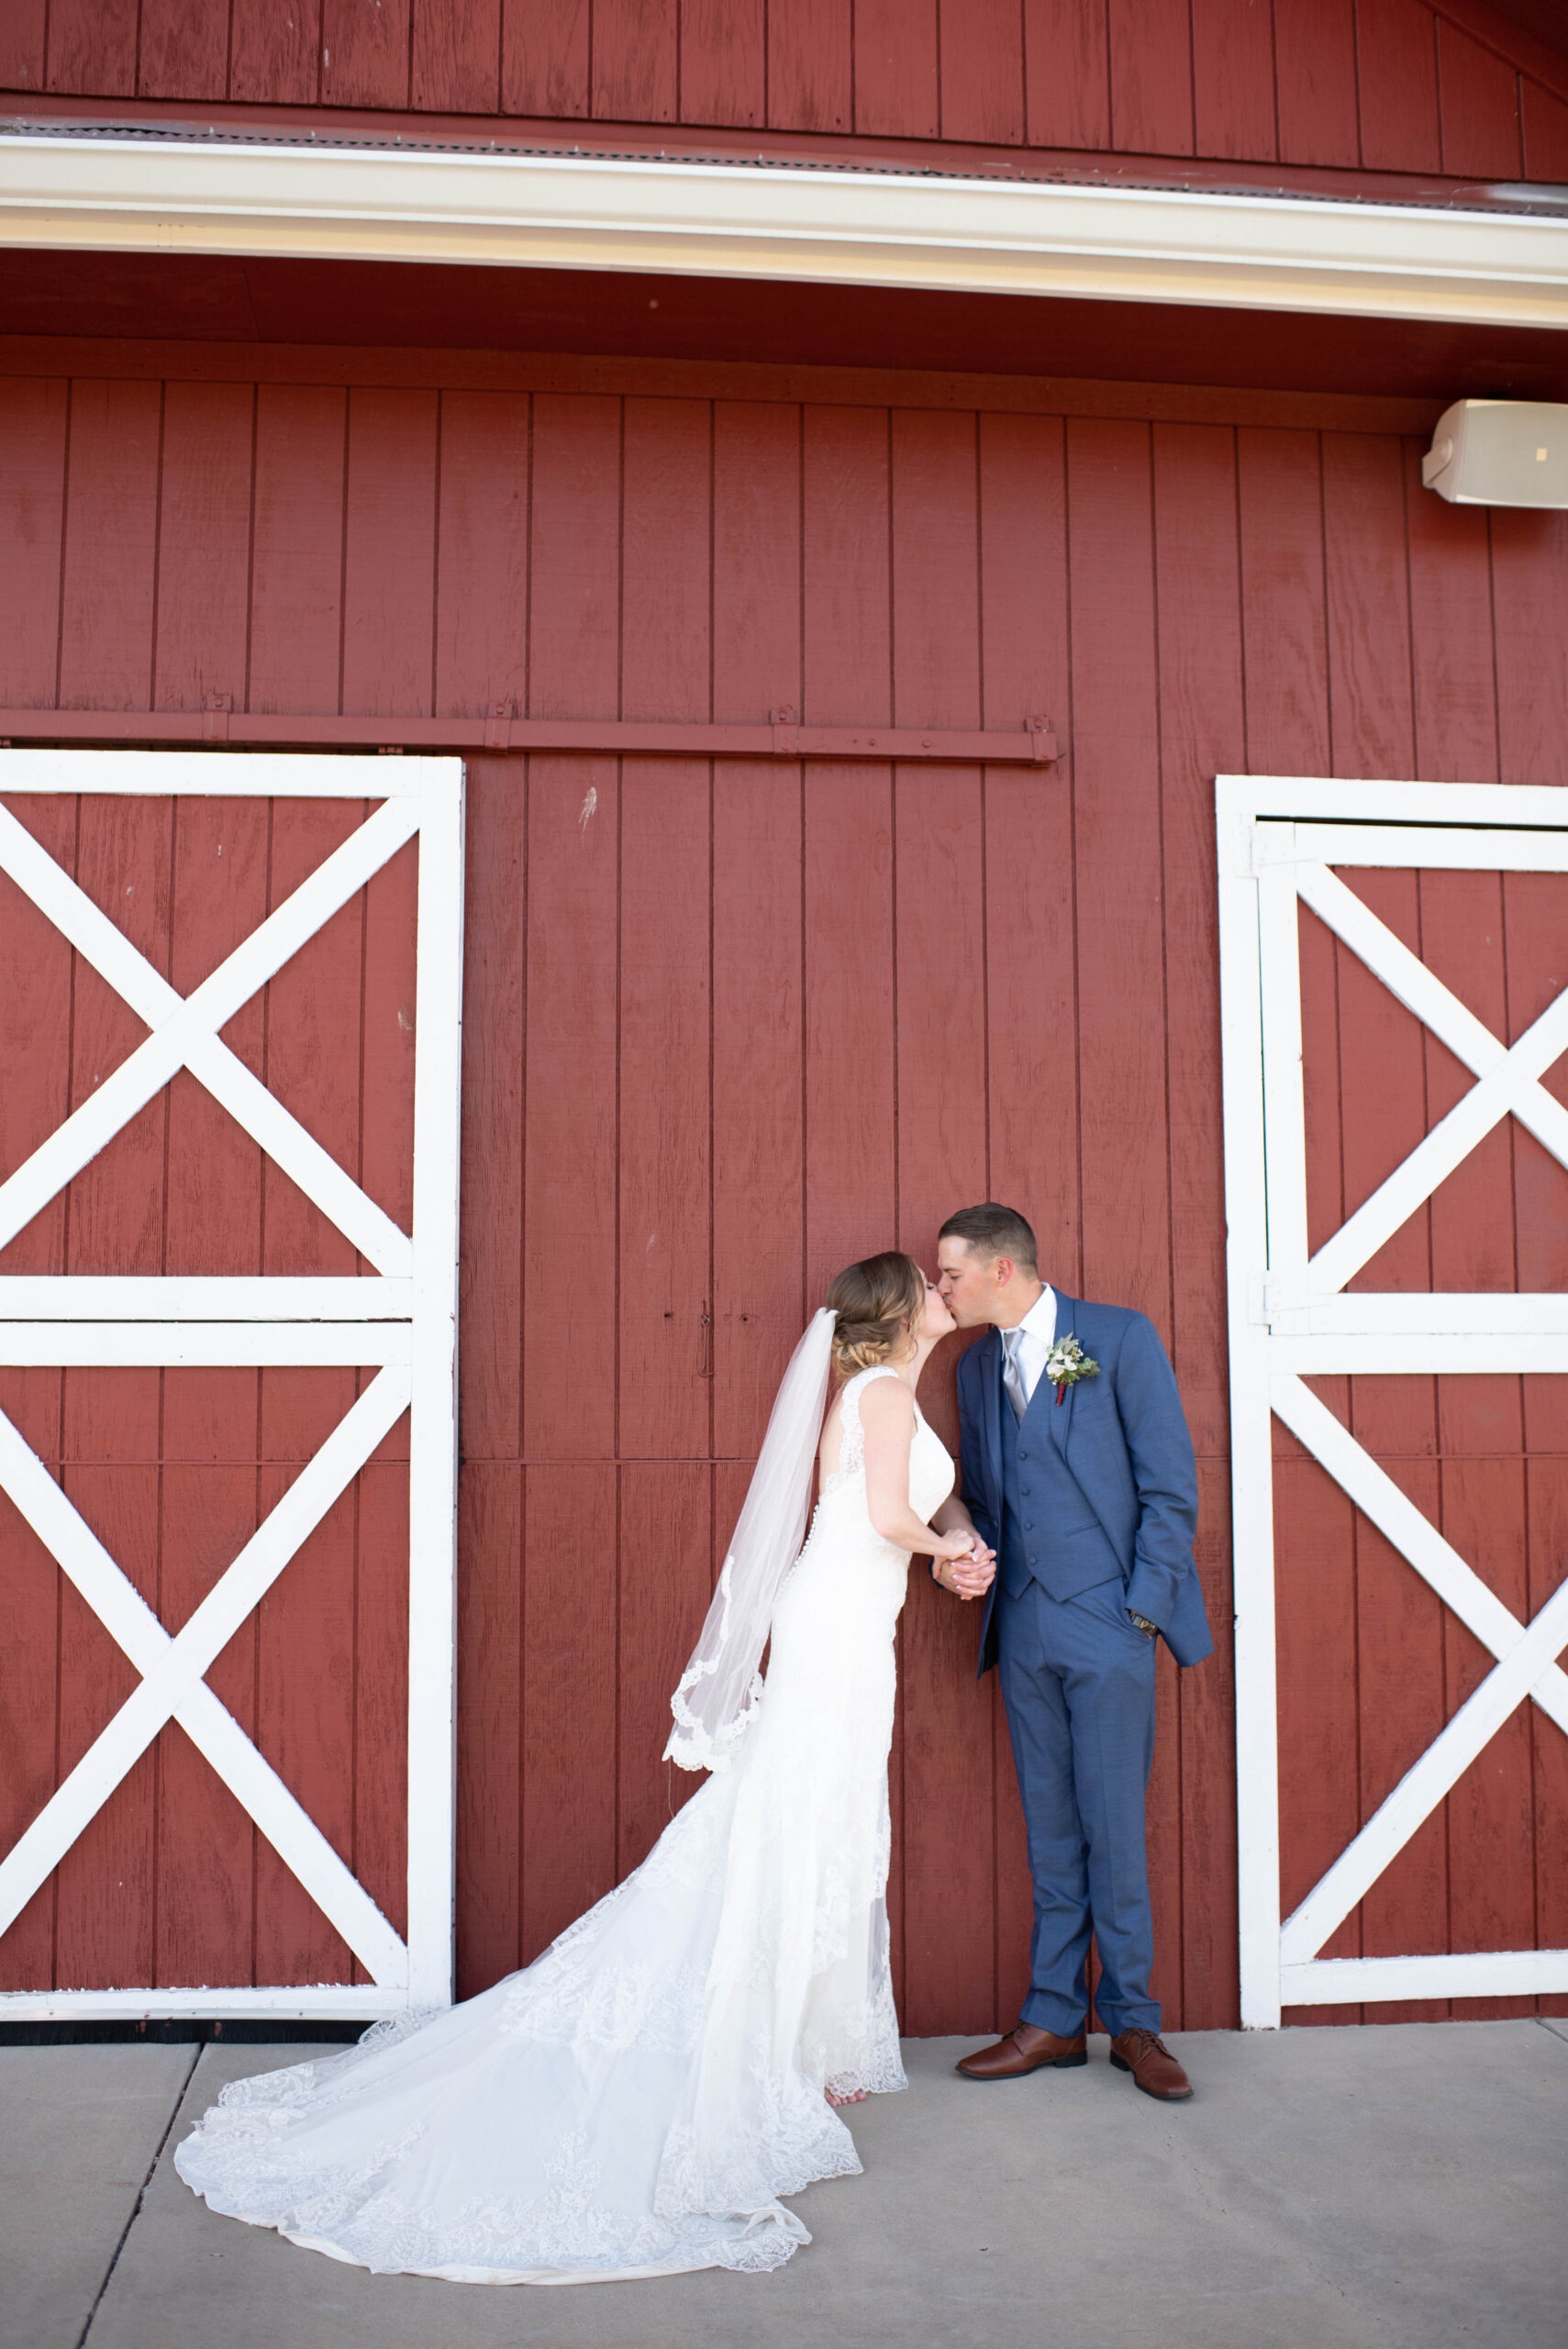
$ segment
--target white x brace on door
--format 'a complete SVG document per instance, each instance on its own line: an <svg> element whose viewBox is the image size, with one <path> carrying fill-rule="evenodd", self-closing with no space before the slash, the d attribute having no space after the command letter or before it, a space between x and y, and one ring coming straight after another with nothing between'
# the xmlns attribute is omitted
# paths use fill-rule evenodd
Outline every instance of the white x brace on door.
<svg viewBox="0 0 1568 2349"><path fill-rule="evenodd" d="M1347 866L1568 873L1568 794L1558 789L1223 776L1217 780L1232 1447L1241 2013L1244 2027L1277 2027L1283 2006L1568 1991L1568 1949L1322 1960L1318 1952L1511 1714L1528 1699L1568 1732L1568 1681L1555 1661L1568 1642L1568 1580L1524 1626L1303 1382L1317 1375L1568 1373L1568 1295L1345 1293L1348 1283L1501 1119L1511 1114L1568 1166L1568 1113L1539 1082L1568 1047L1568 992L1559 996L1510 1048L1490 1032L1335 874ZM1496 1661L1484 1680L1289 1918L1281 1917L1272 1418L1276 1415ZM1298 911L1303 903L1476 1078L1473 1088L1316 1253L1308 1255Z"/></svg>
<svg viewBox="0 0 1568 2349"><path fill-rule="evenodd" d="M183 999L8 811L0 807L0 865L152 1032L0 1186L0 1247L7 1244L183 1067L199 1081L377 1270L367 1277L0 1277L0 1363L9 1365L363 1365L377 1375L175 1637L171 1637L7 1418L0 1413L0 1484L141 1676L139 1686L0 1863L2 1935L169 1720L176 1722L218 1774L372 1976L369 1985L197 1986L0 1995L0 2016L383 2016L450 2003L452 1993L457 1229L463 859L463 767L451 759L16 751L0 752L0 792L380 800L378 808L203 982ZM209 1667L405 1409L410 1410L407 1940L403 1940L205 1680ZM220 1040L225 1023L411 839L418 840L413 1234L404 1234Z"/></svg>

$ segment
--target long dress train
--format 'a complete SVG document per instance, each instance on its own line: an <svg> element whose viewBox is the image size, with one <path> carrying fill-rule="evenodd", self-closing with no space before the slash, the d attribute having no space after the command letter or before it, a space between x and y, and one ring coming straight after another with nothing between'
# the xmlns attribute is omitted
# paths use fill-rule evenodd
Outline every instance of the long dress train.
<svg viewBox="0 0 1568 2349"><path fill-rule="evenodd" d="M868 1515L859 1394L885 1366L860 1374L843 1389L841 1466L825 1484L807 1541L774 1607L766 1692L729 1769L712 1776L670 1824L643 1865L523 1971L437 2017L377 2025L348 2053L232 2083L175 2153L178 2174L216 2210L373 2271L489 2284L565 2284L676 2273L711 2266L754 2272L776 2267L810 2236L780 2198L861 2168L851 2134L823 2093L903 2087L884 1902L890 1846L886 1773L895 1705L894 1630L905 1597L908 1555L878 1537ZM918 1414L910 1464L910 1505L925 1520L952 1490L952 1461Z"/></svg>

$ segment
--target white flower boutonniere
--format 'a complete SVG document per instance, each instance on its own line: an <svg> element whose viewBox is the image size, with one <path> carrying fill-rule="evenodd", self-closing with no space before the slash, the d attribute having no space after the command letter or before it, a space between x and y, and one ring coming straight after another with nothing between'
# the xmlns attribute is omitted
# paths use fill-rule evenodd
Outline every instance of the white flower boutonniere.
<svg viewBox="0 0 1568 2349"><path fill-rule="evenodd" d="M1075 1336L1071 1332L1053 1345L1045 1365L1044 1377L1056 1386L1056 1400L1058 1408L1063 1404L1068 1387L1099 1374L1099 1364L1085 1354Z"/></svg>

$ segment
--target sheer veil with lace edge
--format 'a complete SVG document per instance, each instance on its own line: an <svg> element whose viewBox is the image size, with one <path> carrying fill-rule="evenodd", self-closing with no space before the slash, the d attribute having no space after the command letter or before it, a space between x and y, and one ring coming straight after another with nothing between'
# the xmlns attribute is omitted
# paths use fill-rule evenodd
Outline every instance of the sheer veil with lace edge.
<svg viewBox="0 0 1568 2349"><path fill-rule="evenodd" d="M675 1724L663 1755L688 1770L728 1768L762 1694L759 1668L778 1593L785 1575L800 1553L809 1510L813 1465L826 1410L836 1313L824 1307L814 1315L796 1348L776 1395L764 1442L698 1642L671 1699Z"/></svg>

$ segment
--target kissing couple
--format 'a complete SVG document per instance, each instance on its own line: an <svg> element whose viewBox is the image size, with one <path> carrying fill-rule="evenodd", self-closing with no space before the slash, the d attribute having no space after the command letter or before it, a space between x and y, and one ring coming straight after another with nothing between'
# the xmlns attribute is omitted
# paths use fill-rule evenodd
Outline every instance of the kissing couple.
<svg viewBox="0 0 1568 2349"><path fill-rule="evenodd" d="M783 2198L862 2167L840 2108L904 2086L884 1901L890 1847L887 1770L895 1698L895 1631L915 1554L959 1600L984 1598L979 1671L998 1666L1022 1797L1035 1898L1030 1991L1017 2028L958 2065L976 2082L1084 2065L1090 1934L1099 1948L1098 2014L1111 2033L1111 2061L1151 2097L1181 2100L1192 2090L1158 2033L1143 1803L1153 1751L1156 1639L1189 1665L1211 1649L1192 1552L1196 1506L1195 1460L1172 1368L1151 1323L1136 1311L1075 1300L1040 1280L1032 1230L1015 1210L990 1203L951 1215L940 1232L937 1279L895 1251L840 1272L791 1359L696 1649L673 1695L670 1758L712 1775L634 1873L526 1968L459 2007L376 2025L348 2053L233 2083L176 2151L177 2171L213 2209L366 2269L493 2285L618 2281L704 2268L771 2271L810 2238ZM928 1356L953 1328L986 1330L958 1363L962 1483L916 1401Z"/></svg>

